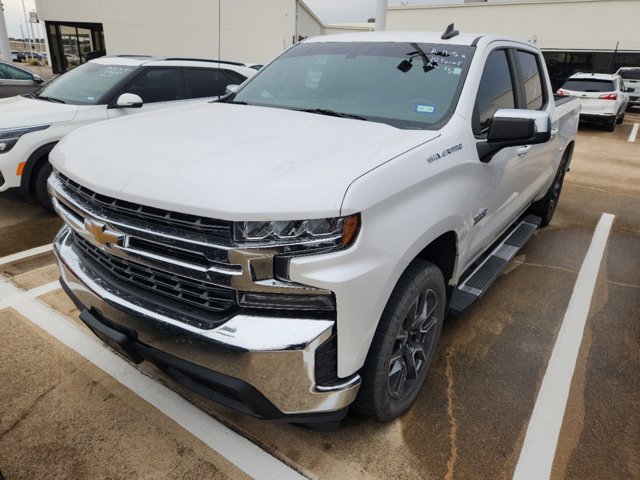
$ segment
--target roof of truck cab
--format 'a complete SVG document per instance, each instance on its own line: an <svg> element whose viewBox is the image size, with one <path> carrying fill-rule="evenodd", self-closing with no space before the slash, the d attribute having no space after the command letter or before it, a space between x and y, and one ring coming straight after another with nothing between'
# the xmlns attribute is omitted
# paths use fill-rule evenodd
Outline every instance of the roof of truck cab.
<svg viewBox="0 0 640 480"><path fill-rule="evenodd" d="M479 42L486 43L497 41L506 41L519 43L530 46L532 45L513 38L493 35L488 35L477 33L461 33L445 41L441 37L444 32L396 31L376 31L372 32L365 32L349 33L321 36L311 38L304 41L306 43L341 42L397 42L420 43L435 43L440 44L463 45L469 46L478 44Z"/></svg>

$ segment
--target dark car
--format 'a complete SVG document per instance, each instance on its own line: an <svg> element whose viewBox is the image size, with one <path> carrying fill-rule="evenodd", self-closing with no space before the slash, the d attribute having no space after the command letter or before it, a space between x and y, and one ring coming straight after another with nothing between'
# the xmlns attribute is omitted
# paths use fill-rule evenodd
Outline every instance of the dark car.
<svg viewBox="0 0 640 480"><path fill-rule="evenodd" d="M6 62L0 61L0 98L4 98L24 94L30 93L40 88L45 81L37 75L32 73L25 69L16 66Z"/></svg>

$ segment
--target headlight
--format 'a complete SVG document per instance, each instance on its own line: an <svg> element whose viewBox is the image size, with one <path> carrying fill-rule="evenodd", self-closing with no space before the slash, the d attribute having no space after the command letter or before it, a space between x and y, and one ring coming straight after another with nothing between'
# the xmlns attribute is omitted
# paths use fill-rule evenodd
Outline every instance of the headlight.
<svg viewBox="0 0 640 480"><path fill-rule="evenodd" d="M39 126L23 128L7 130L0 130L0 154L9 152L22 136L29 133L42 130L49 128L50 125L43 125Z"/></svg>
<svg viewBox="0 0 640 480"><path fill-rule="evenodd" d="M349 247L355 240L360 230L360 218L359 214L343 217L306 220L282 221L248 221L235 223L234 232L235 239L237 243L253 247L275 247L281 252L290 252L304 250L313 250L330 251Z"/></svg>

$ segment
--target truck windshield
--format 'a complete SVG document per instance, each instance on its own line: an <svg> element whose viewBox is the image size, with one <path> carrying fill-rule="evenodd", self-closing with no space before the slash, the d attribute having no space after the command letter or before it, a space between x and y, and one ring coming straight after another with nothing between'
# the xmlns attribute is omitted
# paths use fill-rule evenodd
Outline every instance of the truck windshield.
<svg viewBox="0 0 640 480"><path fill-rule="evenodd" d="M302 43L291 49L261 71L236 94L232 102L298 110L321 114L343 116L385 123L399 128L414 129L438 129L453 113L474 51L474 47L453 45L378 42L330 42L314 43Z"/></svg>
<svg viewBox="0 0 640 480"><path fill-rule="evenodd" d="M107 65L90 62L70 71L44 86L35 93L32 97L62 103L67 103L77 105L96 105L104 95L121 80L138 67L133 66L113 65Z"/></svg>

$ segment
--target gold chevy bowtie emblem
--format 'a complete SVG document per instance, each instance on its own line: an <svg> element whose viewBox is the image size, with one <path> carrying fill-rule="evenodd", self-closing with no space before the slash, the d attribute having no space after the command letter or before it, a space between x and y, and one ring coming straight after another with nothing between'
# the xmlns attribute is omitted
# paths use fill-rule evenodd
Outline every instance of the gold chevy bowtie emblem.
<svg viewBox="0 0 640 480"><path fill-rule="evenodd" d="M97 243L105 247L108 244L116 244L123 236L123 234L111 231L106 230L106 225L103 223L88 219L85 219L84 224L85 230L92 235Z"/></svg>

